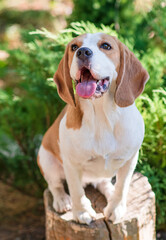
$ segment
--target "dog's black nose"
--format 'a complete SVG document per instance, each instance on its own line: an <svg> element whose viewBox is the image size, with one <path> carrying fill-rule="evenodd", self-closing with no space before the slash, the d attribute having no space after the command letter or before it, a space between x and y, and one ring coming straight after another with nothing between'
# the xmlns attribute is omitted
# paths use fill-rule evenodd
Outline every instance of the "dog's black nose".
<svg viewBox="0 0 166 240"><path fill-rule="evenodd" d="M84 61L85 60L91 57L92 57L93 53L92 50L88 49L90 48L83 47L79 49L78 50L76 54L79 59Z"/></svg>

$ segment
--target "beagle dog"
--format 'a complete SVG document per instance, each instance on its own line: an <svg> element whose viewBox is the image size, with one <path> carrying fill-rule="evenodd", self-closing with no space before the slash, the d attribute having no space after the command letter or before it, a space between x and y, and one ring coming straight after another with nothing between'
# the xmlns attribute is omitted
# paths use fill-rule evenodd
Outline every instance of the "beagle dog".
<svg viewBox="0 0 166 240"><path fill-rule="evenodd" d="M89 199L85 195L83 185L91 182L107 198L107 205L103 211L106 218L111 220L115 223L119 221L124 216L126 208L126 200L131 178L137 162L139 149L142 143L144 135L144 123L142 118L134 103L135 99L142 93L145 84L149 77L147 72L132 52L122 43L115 37L102 33L97 33L93 34L86 34L76 37L68 44L63 57L54 76L54 80L57 86L58 94L67 104L66 106L44 136L42 142L38 155L38 164L51 192L53 196L53 207L58 212L64 212L72 209L74 219L81 223L88 224L95 219L96 214ZM64 191L63 181L66 179L69 188L70 196ZM111 180L116 174L116 184L112 185ZM73 89L73 80L75 84L75 92Z"/></svg>

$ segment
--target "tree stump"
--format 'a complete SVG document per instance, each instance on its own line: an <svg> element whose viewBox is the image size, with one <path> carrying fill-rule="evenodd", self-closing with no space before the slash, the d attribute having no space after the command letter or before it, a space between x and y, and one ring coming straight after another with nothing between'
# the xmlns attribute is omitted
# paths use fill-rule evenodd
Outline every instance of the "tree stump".
<svg viewBox="0 0 166 240"><path fill-rule="evenodd" d="M93 208L97 211L97 220L91 223L89 226L77 223L72 220L72 215L71 211L64 214L59 214L55 212L52 206L52 195L47 188L44 193L44 198L46 217L46 239L49 240L155 240L155 196L152 190L147 178L139 173L134 173L130 186L127 203L127 210L125 216L120 223L114 224L110 221L105 220L101 210L106 206L106 200L104 196L98 191L91 186L86 187L86 196L91 200Z"/></svg>

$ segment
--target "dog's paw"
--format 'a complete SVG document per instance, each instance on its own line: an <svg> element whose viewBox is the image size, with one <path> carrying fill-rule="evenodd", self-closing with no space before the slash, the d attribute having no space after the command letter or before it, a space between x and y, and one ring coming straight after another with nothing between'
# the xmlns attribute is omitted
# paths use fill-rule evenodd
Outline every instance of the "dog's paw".
<svg viewBox="0 0 166 240"><path fill-rule="evenodd" d="M69 195L63 192L60 193L55 196L54 197L53 203L53 207L55 210L56 211L60 213L66 212L72 209L71 199Z"/></svg>
<svg viewBox="0 0 166 240"><path fill-rule="evenodd" d="M124 202L119 202L119 203L115 205L116 204L112 204L112 200L111 203L110 201L104 209L104 216L107 217L105 218L110 220L114 223L117 223L121 221L124 216L124 215L126 211L126 204L122 203Z"/></svg>
<svg viewBox="0 0 166 240"><path fill-rule="evenodd" d="M74 220L80 223L89 225L92 221L96 219L96 213L92 207L91 208L91 204L89 200L89 199L84 196L81 200L81 205L78 207L73 209L73 216Z"/></svg>
<svg viewBox="0 0 166 240"><path fill-rule="evenodd" d="M92 209L89 211L84 211L84 212L82 211L74 212L73 215L74 220L80 223L89 225L92 221L96 219L96 212Z"/></svg>

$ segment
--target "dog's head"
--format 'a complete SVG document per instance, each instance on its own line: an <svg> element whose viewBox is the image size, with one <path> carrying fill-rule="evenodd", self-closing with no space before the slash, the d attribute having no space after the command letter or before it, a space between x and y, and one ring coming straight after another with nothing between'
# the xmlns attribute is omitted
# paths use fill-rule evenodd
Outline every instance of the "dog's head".
<svg viewBox="0 0 166 240"><path fill-rule="evenodd" d="M76 93L83 98L92 99L100 97L109 90L111 84L115 83L114 98L117 105L124 107L131 105L138 96L142 93L145 84L149 77L148 72L144 69L139 61L131 51L122 43L114 37L101 33L97 33L95 34L86 34L76 37L68 44L64 55L54 76L54 80L57 86L60 97L66 102L72 105L75 105L75 99L73 90L72 79L75 81L76 87Z"/></svg>

